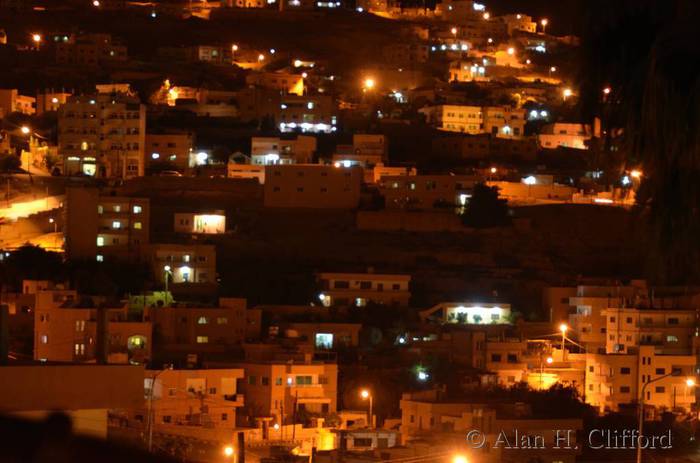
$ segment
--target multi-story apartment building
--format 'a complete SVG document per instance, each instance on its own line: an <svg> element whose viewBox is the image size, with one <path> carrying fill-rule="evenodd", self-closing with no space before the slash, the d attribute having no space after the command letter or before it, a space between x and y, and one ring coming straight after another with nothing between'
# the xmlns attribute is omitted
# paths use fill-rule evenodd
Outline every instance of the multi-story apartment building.
<svg viewBox="0 0 700 463"><path fill-rule="evenodd" d="M369 304L400 306L407 306L411 295L409 286L411 279L411 275L391 274L359 273L318 273L317 279L320 292L318 296L322 304L327 307L334 306L349 306L363 307Z"/></svg>
<svg viewBox="0 0 700 463"><path fill-rule="evenodd" d="M543 127L538 135L539 145L545 149L555 149L561 147L588 150L588 143L592 136L591 127L588 125L577 123L555 123Z"/></svg>
<svg viewBox="0 0 700 463"><path fill-rule="evenodd" d="M85 362L94 361L98 355L100 343L104 343L104 358L110 363L145 363L151 358L152 340L151 323L138 320L133 321L129 319L127 306L117 307L96 308L100 302L90 298L81 297L74 291L48 289L36 291L36 301L34 327L34 356L35 360L74 362ZM100 316L104 316L105 329L104 334L99 333Z"/></svg>
<svg viewBox="0 0 700 463"><path fill-rule="evenodd" d="M344 323L290 323L286 326L287 330L286 337L295 336L305 342L313 345L315 349L319 351L328 350L336 350L342 348L357 347L359 343L359 333L362 327L362 324Z"/></svg>
<svg viewBox="0 0 700 463"><path fill-rule="evenodd" d="M37 94L36 101L36 111L37 115L47 112L57 111L62 104L65 104L68 99L72 95L71 93L63 92L45 91L45 92Z"/></svg>
<svg viewBox="0 0 700 463"><path fill-rule="evenodd" d="M489 79L486 74L486 68L482 62L476 62L470 61L458 60L450 63L449 68L449 80L452 81L462 82L481 81L488 81Z"/></svg>
<svg viewBox="0 0 700 463"><path fill-rule="evenodd" d="M145 123L146 125L145 106L139 103L138 98L123 94L96 94L70 97L65 104L60 107L58 120L59 130L59 155L64 159L64 173L68 175L86 175L104 178L109 177L130 178L144 175Z"/></svg>
<svg viewBox="0 0 700 463"><path fill-rule="evenodd" d="M100 262L110 258L122 260L132 260L139 257L141 248L149 243L150 204L148 199L103 195L95 188L67 188L65 213L66 217L64 229L66 254L72 259L95 259Z"/></svg>
<svg viewBox="0 0 700 463"><path fill-rule="evenodd" d="M641 346L648 345L655 346L667 354L676 353L688 353L692 350L697 328L696 310L636 308L607 308L601 312L606 319L606 353L635 353Z"/></svg>
<svg viewBox="0 0 700 463"><path fill-rule="evenodd" d="M291 164L306 164L311 163L314 154L317 148L317 141L315 136L309 136L299 135L292 139L276 137L253 137L251 141L251 164L260 165Z"/></svg>
<svg viewBox="0 0 700 463"><path fill-rule="evenodd" d="M158 243L149 246L149 258L156 280L164 284L167 278L169 285L203 283L214 283L216 279L216 250L214 245L198 244L170 244Z"/></svg>
<svg viewBox="0 0 700 463"><path fill-rule="evenodd" d="M489 133L500 138L519 138L524 136L524 128L526 120L526 110L503 106L490 106L448 105L435 105L418 110L426 116L426 122L440 129L450 131L472 134Z"/></svg>
<svg viewBox="0 0 700 463"><path fill-rule="evenodd" d="M509 14L497 17L496 19L504 23L506 27L507 35L512 36L516 32L536 33L537 27L537 23L533 21L531 16L524 14L518 13L516 14Z"/></svg>
<svg viewBox="0 0 700 463"><path fill-rule="evenodd" d="M261 418L272 418L273 422L280 425L289 424L298 413L303 410L324 415L335 413L337 409L337 383L338 367L336 363L329 363L305 361L301 362L270 361L272 362L241 363L237 366L244 369L246 375L240 390L245 396L245 411L250 419Z"/></svg>
<svg viewBox="0 0 700 463"><path fill-rule="evenodd" d="M194 134L189 131L184 133L147 133L145 136L145 167L148 168L154 163L163 162L168 162L173 164L178 171L185 172L190 166L190 161L194 145Z"/></svg>
<svg viewBox="0 0 700 463"><path fill-rule="evenodd" d="M361 184L363 177L362 170L358 168L337 168L333 166L304 164L294 164L292 165L282 165L266 166L264 192L264 207L293 208L318 208L341 209L354 209L359 205Z"/></svg>
<svg viewBox="0 0 700 463"><path fill-rule="evenodd" d="M440 175L415 175L413 176L388 176L382 177L379 185L381 192L385 199L385 208L390 209L416 209L420 210L433 209L447 209L465 205L476 181L474 177L466 176Z"/></svg>
<svg viewBox="0 0 700 463"><path fill-rule="evenodd" d="M121 44L116 41L108 34L102 34L97 33L75 36L70 36L67 41L60 41L55 44L56 62L64 65L95 66L111 62L123 62L128 59L126 46Z"/></svg>
<svg viewBox="0 0 700 463"><path fill-rule="evenodd" d="M569 320L572 330L578 341L586 348L587 352L596 353L604 353L608 344L607 327L607 319L603 312L610 307L634 307L646 300L647 285L642 281L638 281L626 286L605 286L581 285L575 288L575 296L568 298L568 304L571 309ZM562 319L556 319L555 322L562 322Z"/></svg>
<svg viewBox="0 0 700 463"><path fill-rule="evenodd" d="M181 305L166 307L150 307L145 310L146 317L153 325L154 332L158 335L159 341L155 355L163 359L181 359L190 354L200 355L225 352L237 346L247 339L257 339L260 334L260 310L246 309L246 299L220 298L218 306Z"/></svg>
<svg viewBox="0 0 700 463"><path fill-rule="evenodd" d="M332 96L326 95L302 95L289 94L281 96L279 109L273 115L276 123L282 132L294 132L300 129L304 132L319 132L328 133L334 130L336 122L335 109Z"/></svg>
<svg viewBox="0 0 700 463"><path fill-rule="evenodd" d="M654 345L641 345L636 352L624 354L586 354L585 402L599 409L601 413L609 411L618 411L621 405L638 404L644 388L644 402L646 406L661 410L681 410L688 412L695 402L695 392L686 384L687 379L695 377L696 356L689 351L685 354L665 354ZM655 379L666 375L670 375L660 380ZM651 381L655 382L645 387Z"/></svg>
<svg viewBox="0 0 700 463"><path fill-rule="evenodd" d="M155 370L144 370L144 400L140 407L129 410L129 418L137 422L147 422L150 407L155 432L164 431L170 425L228 429L236 428L236 418L237 410L244 405L244 396L237 391L237 382L244 377L244 370L235 368L225 369L195 369L177 370L173 369Z"/></svg>
<svg viewBox="0 0 700 463"><path fill-rule="evenodd" d="M20 95L17 89L0 89L0 118L5 117L11 113L18 112L27 115L33 115L36 111L36 101L34 97Z"/></svg>

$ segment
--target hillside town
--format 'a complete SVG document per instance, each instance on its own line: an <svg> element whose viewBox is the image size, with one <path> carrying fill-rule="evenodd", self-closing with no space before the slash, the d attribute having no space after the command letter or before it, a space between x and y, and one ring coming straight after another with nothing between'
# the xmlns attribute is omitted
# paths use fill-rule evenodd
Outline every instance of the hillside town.
<svg viewBox="0 0 700 463"><path fill-rule="evenodd" d="M6 0L0 1L0 258L0 423L7 438L0 461L84 461L286 463L456 463L695 462L699 461L700 302L699 123L700 56L693 18L700 8L694 1L604 2L474 1L326 0Z"/></svg>

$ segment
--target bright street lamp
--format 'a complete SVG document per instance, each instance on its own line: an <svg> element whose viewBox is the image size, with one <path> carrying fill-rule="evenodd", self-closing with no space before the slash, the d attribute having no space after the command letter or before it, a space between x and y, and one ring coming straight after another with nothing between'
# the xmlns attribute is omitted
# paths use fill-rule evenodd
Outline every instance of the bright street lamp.
<svg viewBox="0 0 700 463"><path fill-rule="evenodd" d="M514 47L510 47L507 49L507 53L510 55L514 55L515 53L515 49Z"/></svg>
<svg viewBox="0 0 700 463"><path fill-rule="evenodd" d="M234 453L234 449L231 445L224 447L223 452L225 457L228 458L232 457Z"/></svg>
<svg viewBox="0 0 700 463"><path fill-rule="evenodd" d="M21 133L25 135L28 135L31 131L29 127L27 126L22 126L20 129Z"/></svg>
<svg viewBox="0 0 700 463"><path fill-rule="evenodd" d="M372 429L373 427L373 397L371 393L368 389L363 389L360 393L361 396L363 400L369 400L369 413L368 420L369 428Z"/></svg>
<svg viewBox="0 0 700 463"><path fill-rule="evenodd" d="M42 37L40 34L36 33L35 33L33 34L32 35L32 41L36 43L37 45L42 41Z"/></svg>
<svg viewBox="0 0 700 463"><path fill-rule="evenodd" d="M455 455L454 455L452 459L452 463L469 463L468 459L463 455L459 454Z"/></svg>
<svg viewBox="0 0 700 463"><path fill-rule="evenodd" d="M376 84L374 79L372 78L366 78L364 81L364 88L367 90L372 90L375 86Z"/></svg>
<svg viewBox="0 0 700 463"><path fill-rule="evenodd" d="M563 98L566 99L570 97L573 93L571 89L569 88L565 88L563 91Z"/></svg>
<svg viewBox="0 0 700 463"><path fill-rule="evenodd" d="M451 33L456 36L458 31L459 30L455 27L452 27L451 29Z"/></svg>
<svg viewBox="0 0 700 463"><path fill-rule="evenodd" d="M685 382L687 387L694 387L696 384L695 380L692 378L687 378Z"/></svg>
<svg viewBox="0 0 700 463"><path fill-rule="evenodd" d="M637 179L641 178L642 174L642 172L638 170L635 169L630 172L630 176L631 176L636 179Z"/></svg>
<svg viewBox="0 0 700 463"><path fill-rule="evenodd" d="M547 18L543 18L540 22L540 23L542 26L542 31L544 35L546 32L546 28L548 24L548 20Z"/></svg>
<svg viewBox="0 0 700 463"><path fill-rule="evenodd" d="M261 62L265 59L265 56L263 54L259 54L258 57L258 61Z"/></svg>
<svg viewBox="0 0 700 463"><path fill-rule="evenodd" d="M562 341L561 345L562 353L562 361L566 361L566 352L565 348L566 334L568 330L568 326L566 323L562 323L561 325L560 323L559 330L561 331L562 335Z"/></svg>

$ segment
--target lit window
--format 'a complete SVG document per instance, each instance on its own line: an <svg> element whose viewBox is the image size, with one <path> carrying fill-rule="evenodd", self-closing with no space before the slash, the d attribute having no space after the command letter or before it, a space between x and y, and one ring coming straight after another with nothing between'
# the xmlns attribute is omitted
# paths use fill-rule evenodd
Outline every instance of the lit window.
<svg viewBox="0 0 700 463"><path fill-rule="evenodd" d="M333 334L329 333L317 333L315 336L315 344L316 348L321 349L331 349L333 346Z"/></svg>
<svg viewBox="0 0 700 463"><path fill-rule="evenodd" d="M98 214L102 214L103 212L103 207L102 205L98 205Z"/></svg>
<svg viewBox="0 0 700 463"><path fill-rule="evenodd" d="M225 317L218 317L217 320L217 324L221 325L226 324L228 323L228 319Z"/></svg>
<svg viewBox="0 0 700 463"><path fill-rule="evenodd" d="M42 335L41 338L41 343L43 344L47 344L48 342L48 336L46 335Z"/></svg>
<svg viewBox="0 0 700 463"><path fill-rule="evenodd" d="M201 316L203 317L199 317L197 323L201 325L203 325L208 324L208 320L207 317Z"/></svg>
<svg viewBox="0 0 700 463"><path fill-rule="evenodd" d="M134 225L134 229L141 230L142 228L142 223L140 222L135 222Z"/></svg>
<svg viewBox="0 0 700 463"><path fill-rule="evenodd" d="M152 153L151 157L155 160L159 158L160 157L159 153L154 153L156 152Z"/></svg>
<svg viewBox="0 0 700 463"><path fill-rule="evenodd" d="M186 262L190 262L190 255L184 255L183 257L183 261Z"/></svg>
<svg viewBox="0 0 700 463"><path fill-rule="evenodd" d="M121 227L121 223L118 221L113 221L112 226L113 229L120 229Z"/></svg>
<svg viewBox="0 0 700 463"><path fill-rule="evenodd" d="M138 205L134 205L133 208L133 213L136 214L140 214L142 211L142 206Z"/></svg>
<svg viewBox="0 0 700 463"><path fill-rule="evenodd" d="M197 336L196 341L199 344L203 344L208 343L208 336Z"/></svg>
<svg viewBox="0 0 700 463"><path fill-rule="evenodd" d="M121 206L119 205L114 205L113 208L114 212L120 212L121 210Z"/></svg>
<svg viewBox="0 0 700 463"><path fill-rule="evenodd" d="M98 262L102 262L104 261L104 257L105 256L97 254L99 255L96 255L96 261Z"/></svg>
<svg viewBox="0 0 700 463"><path fill-rule="evenodd" d="M99 247L104 246L104 237L100 236L98 236L97 239L97 246Z"/></svg>

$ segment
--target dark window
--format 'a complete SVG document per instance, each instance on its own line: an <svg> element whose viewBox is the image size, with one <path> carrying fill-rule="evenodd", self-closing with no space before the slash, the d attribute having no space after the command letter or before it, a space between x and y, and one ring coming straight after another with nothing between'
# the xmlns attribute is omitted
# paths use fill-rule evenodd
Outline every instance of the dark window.
<svg viewBox="0 0 700 463"><path fill-rule="evenodd" d="M624 367L620 369L620 374L627 375L631 374L630 373L630 368Z"/></svg>
<svg viewBox="0 0 700 463"><path fill-rule="evenodd" d="M656 368L655 373L658 375L664 375L665 373L665 368Z"/></svg>

